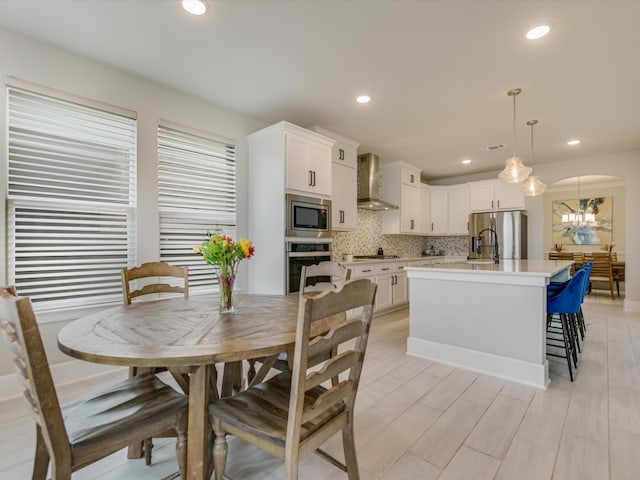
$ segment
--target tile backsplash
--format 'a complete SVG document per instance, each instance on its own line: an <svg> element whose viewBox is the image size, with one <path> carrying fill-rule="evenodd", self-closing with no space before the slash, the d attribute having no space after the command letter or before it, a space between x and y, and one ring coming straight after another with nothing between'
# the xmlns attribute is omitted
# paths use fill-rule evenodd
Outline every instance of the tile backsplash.
<svg viewBox="0 0 640 480"><path fill-rule="evenodd" d="M429 250L432 245L435 250L443 250L446 255L468 255L468 236L454 236L432 237L408 235L382 235L382 212L358 209L358 228L356 232L333 232L333 248L334 259L341 259L343 254L364 255L375 255L381 246L386 255L394 255L415 257L421 255L422 251Z"/></svg>

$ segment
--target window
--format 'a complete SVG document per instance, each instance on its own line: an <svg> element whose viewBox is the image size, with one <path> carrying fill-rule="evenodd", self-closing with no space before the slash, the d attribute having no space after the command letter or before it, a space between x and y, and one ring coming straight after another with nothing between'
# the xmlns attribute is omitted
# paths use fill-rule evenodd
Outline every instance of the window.
<svg viewBox="0 0 640 480"><path fill-rule="evenodd" d="M205 264L201 257L193 253L193 247L205 240L207 231L219 230L236 238L236 172L235 145L231 142L161 120L158 129L158 163L160 234L160 259L172 264L189 266L189 289L194 292L210 290L216 282L213 267Z"/></svg>
<svg viewBox="0 0 640 480"><path fill-rule="evenodd" d="M8 153L7 220L9 281L14 284L21 295L29 296L38 310L121 301L121 270L135 260L136 114L132 112L10 78L7 82L8 112Z"/></svg>

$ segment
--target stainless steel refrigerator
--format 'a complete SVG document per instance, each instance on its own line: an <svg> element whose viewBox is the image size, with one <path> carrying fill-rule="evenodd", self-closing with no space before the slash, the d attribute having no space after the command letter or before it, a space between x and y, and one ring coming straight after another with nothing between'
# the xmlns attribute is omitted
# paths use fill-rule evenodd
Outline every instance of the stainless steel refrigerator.
<svg viewBox="0 0 640 480"><path fill-rule="evenodd" d="M497 243L497 251L500 259L527 259L527 215L522 211L506 211L503 212L472 213L469 217L469 259L494 259Z"/></svg>

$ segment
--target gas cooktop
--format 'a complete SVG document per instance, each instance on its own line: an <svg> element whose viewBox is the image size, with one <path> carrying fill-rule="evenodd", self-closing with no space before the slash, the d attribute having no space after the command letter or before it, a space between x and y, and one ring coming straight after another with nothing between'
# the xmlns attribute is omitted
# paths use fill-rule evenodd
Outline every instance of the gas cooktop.
<svg viewBox="0 0 640 480"><path fill-rule="evenodd" d="M401 258L397 255L366 255L362 256L354 256L354 259L396 259Z"/></svg>

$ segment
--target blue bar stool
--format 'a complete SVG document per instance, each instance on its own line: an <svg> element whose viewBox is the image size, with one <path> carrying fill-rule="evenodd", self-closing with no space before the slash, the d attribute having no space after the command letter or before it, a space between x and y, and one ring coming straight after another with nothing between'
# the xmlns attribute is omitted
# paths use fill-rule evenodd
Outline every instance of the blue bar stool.
<svg viewBox="0 0 640 480"><path fill-rule="evenodd" d="M579 312L584 295L585 279L588 275L588 269L580 269L572 278L563 284L563 287L554 292L548 292L547 301L547 345L553 347L564 349L564 355L548 352L547 355L553 356L561 358L566 358L571 381L573 381L572 359L575 367L577 368L577 353L578 343L575 319ZM562 335L561 344L554 343L554 340L561 341L548 334L555 332L551 322L556 314L560 321L560 327L556 332Z"/></svg>

